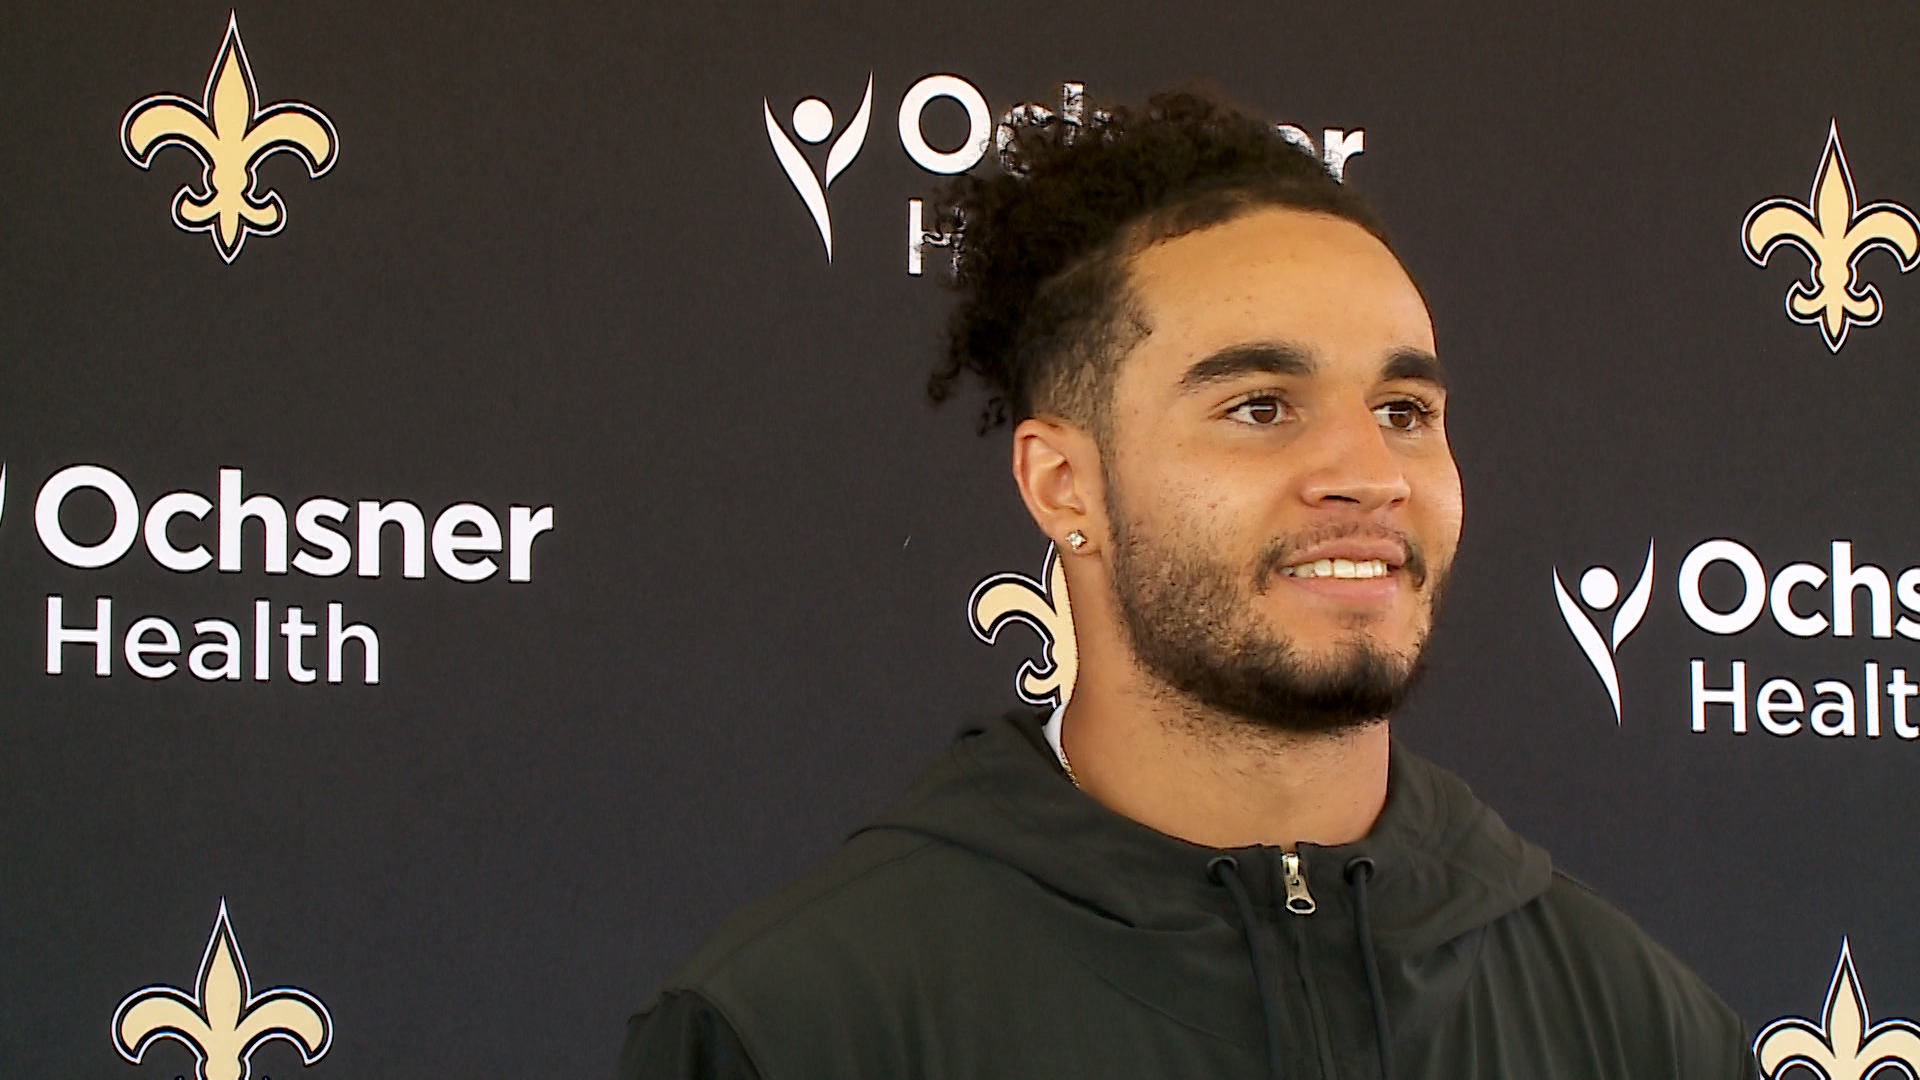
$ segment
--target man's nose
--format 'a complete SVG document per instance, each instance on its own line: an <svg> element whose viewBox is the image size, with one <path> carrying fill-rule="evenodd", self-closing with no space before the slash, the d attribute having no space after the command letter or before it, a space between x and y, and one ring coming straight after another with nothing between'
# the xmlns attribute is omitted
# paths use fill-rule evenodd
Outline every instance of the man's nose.
<svg viewBox="0 0 1920 1080"><path fill-rule="evenodd" d="M1370 409L1359 407L1340 410L1338 414L1322 417L1299 449L1307 451L1308 467L1302 481L1302 499L1313 505L1349 504L1358 509L1370 511L1404 503L1411 492L1400 458L1389 444L1390 431L1382 427Z"/></svg>

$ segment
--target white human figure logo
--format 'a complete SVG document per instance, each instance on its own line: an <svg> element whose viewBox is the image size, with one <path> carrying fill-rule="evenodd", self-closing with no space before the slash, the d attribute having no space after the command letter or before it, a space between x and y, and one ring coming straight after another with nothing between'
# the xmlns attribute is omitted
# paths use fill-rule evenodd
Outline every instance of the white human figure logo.
<svg viewBox="0 0 1920 1080"><path fill-rule="evenodd" d="M870 75L861 104L847 128L830 148L823 177L816 177L808 161L777 121L768 102L763 97L763 111L769 139L780 164L815 221L830 263L833 251L832 227L826 197L827 188L853 161L863 146L869 125L873 91L873 79ZM811 146L824 142L833 131L834 117L831 108L822 100L810 97L797 103L791 118L794 135Z"/></svg>
<svg viewBox="0 0 1920 1080"><path fill-rule="evenodd" d="M1651 540L1641 576L1615 614L1610 634L1604 639L1593 622L1567 591L1555 567L1553 574L1554 590L1563 618L1575 639L1607 689L1618 723L1622 720L1621 696L1614 656L1619 646L1638 626L1646 613L1652 590L1654 552ZM1587 606L1597 612L1611 608L1620 595L1620 581L1610 569L1596 565L1585 571L1579 580L1580 598Z"/></svg>

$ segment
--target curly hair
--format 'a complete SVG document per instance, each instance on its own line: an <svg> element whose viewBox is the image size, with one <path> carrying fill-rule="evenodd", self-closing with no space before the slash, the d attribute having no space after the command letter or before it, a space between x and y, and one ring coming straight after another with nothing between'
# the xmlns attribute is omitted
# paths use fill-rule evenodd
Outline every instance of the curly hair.
<svg viewBox="0 0 1920 1080"><path fill-rule="evenodd" d="M981 380L990 395L981 417L981 431L1044 412L1087 427L1103 440L1107 434L1112 378L1118 362L1147 331L1129 292L1126 263L1131 255L1155 243L1272 206L1329 214L1355 223L1386 243L1383 227L1368 206L1329 173L1315 155L1285 138L1273 124L1198 93L1181 91L1154 95L1143 109L1088 110L1086 123L1036 110L1021 114L1001 132L1001 172L959 177L946 193L940 226L955 236L955 287L963 297L950 318L945 357L928 381L928 396L937 404L951 397L967 372Z"/></svg>

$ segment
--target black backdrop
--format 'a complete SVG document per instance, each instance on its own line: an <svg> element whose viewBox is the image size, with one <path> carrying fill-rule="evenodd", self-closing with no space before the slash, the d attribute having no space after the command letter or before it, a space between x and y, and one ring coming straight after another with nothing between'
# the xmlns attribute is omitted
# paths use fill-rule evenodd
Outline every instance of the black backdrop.
<svg viewBox="0 0 1920 1080"><path fill-rule="evenodd" d="M724 912L795 874L896 793L963 717L1014 703L1013 672L1041 641L1018 627L984 648L968 626L968 594L993 573L1039 574L1046 551L1005 480L1005 438L974 435L974 401L931 411L921 395L946 307L939 248L906 273L906 204L942 183L903 152L896 112L910 85L937 72L961 77L1000 115L1025 100L1058 109L1063 81L1124 101L1197 77L1305 132L1365 130L1345 178L1379 206L1431 304L1455 383L1451 425L1467 488L1466 542L1425 690L1395 727L1690 962L1757 1030L1782 1015L1818 1020L1845 939L1873 1019L1920 1014L1914 762L1878 690L1879 737L1867 735L1862 666L1920 668L1907 636L1871 637L1872 586L1859 591L1856 635L1791 636L1767 609L1741 634L1710 634L1683 611L1677 569L1701 541L1735 539L1772 575L1801 560L1831 570L1834 540L1896 578L1920 559L1911 451L1920 287L1884 247L1857 260L1884 311L1835 347L1781 308L1809 255L1783 244L1761 269L1743 251L1742 222L1765 199L1807 200L1834 127L1860 203L1920 204L1911 67L1920 14L1910 3L1524 4L788 4L252 4L234 12L261 103L305 102L337 131L337 159L316 179L294 152L260 159L256 186L285 200L284 229L248 236L234 259L169 218L175 190L203 184L193 150L163 146L143 172L121 142L128 110L157 93L201 102L230 14L214 3L12 5L0 11L0 460L0 1076L192 1075L190 1049L159 1041L136 1070L114 1050L115 1009L141 988L169 984L188 995L223 900L257 993L290 985L325 1003L332 1041L311 1076L588 1075L610 1070L626 1014ZM263 572L264 529L247 524L240 572L165 570L142 540L101 569L62 563L35 526L41 488L72 464L110 469L146 509L169 491L218 498L222 467L293 514L313 497L450 506L553 508L525 580L453 581L427 552L422 578L402 577L400 528L387 534L380 577ZM871 75L871 123L860 151L828 187L833 258L769 140L768 112L820 175L828 148L797 139L795 103L822 97L845 132ZM1616 650L1620 714L1569 627L1615 623L1577 584L1597 564L1630 589L1655 548L1646 619ZM1857 735L1769 734L1751 700L1769 678L1852 681ZM93 675L94 646L66 644L62 674L47 672L48 596L77 628L111 597L110 676ZM206 681L185 670L196 621L228 620L245 637L243 678ZM328 603L379 635L379 683L367 686L354 644L337 685L324 675ZM180 671L144 679L124 655L128 628L151 615L178 629ZM1747 733L1718 705L1691 731L1689 660L1714 689L1745 664ZM54 509L76 544L108 537L109 499L85 488ZM319 680L294 682L277 628L295 604L318 629L303 649ZM961 106L941 98L922 115L927 142L951 150L969 133ZM269 680L253 678L253 603L268 600L276 633ZM1706 569L1701 591L1723 613L1740 602L1740 577L1726 561ZM215 549L217 513L173 520L171 543ZM297 1047L281 1040L252 1055L253 1076L300 1072ZM1833 613L1828 590L1803 586L1793 609Z"/></svg>

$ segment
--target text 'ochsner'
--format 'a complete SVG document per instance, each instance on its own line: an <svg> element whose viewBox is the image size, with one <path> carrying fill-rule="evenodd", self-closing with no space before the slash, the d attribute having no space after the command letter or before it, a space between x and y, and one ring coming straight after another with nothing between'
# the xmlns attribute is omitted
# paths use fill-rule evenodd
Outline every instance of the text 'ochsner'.
<svg viewBox="0 0 1920 1080"><path fill-rule="evenodd" d="M1781 567L1769 578L1755 552L1735 540L1715 539L1695 545L1680 566L1678 588L1682 608L1693 625L1716 636L1740 634L1768 614L1781 631L1796 637L1854 637L1858 629L1876 639L1902 638L1920 642L1920 566L1894 574L1871 563L1856 563L1851 541L1833 541L1826 563L1795 562ZM1811 693L1793 678L1750 676L1746 660L1733 660L1729 666L1709 673L1705 659L1690 660L1691 727L1694 732L1707 732L1709 706L1738 735L1748 734L1750 718L1764 731L1783 738L1810 729L1815 735L1881 737L1883 720L1900 739L1920 739L1920 726L1909 702L1920 692L1904 666L1884 671L1879 660L1864 661L1857 684L1848 676L1811 682ZM1730 567L1740 577L1734 605L1711 606L1702 595L1702 576L1711 570L1724 575ZM1863 625L1856 623L1857 603L1867 616Z"/></svg>
<svg viewBox="0 0 1920 1080"><path fill-rule="evenodd" d="M530 582L534 541L553 527L553 507L509 506L505 520L479 503L455 503L429 521L418 505L404 500L347 502L325 497L307 499L292 510L270 495L246 493L242 469L220 468L215 499L190 490L155 497L143 510L130 484L109 468L84 464L65 467L47 480L35 500L35 528L43 548L65 565L91 570L116 563L142 542L153 562L182 575L213 567L226 574L256 567L273 576L296 572L321 579L353 572L364 579L391 576L396 567L383 561L382 542L397 531L400 578L425 579L429 552L439 573L458 582L483 582L505 571L508 582ZM256 599L249 618L201 618L191 623L191 642L172 619L149 614L126 622L110 596L96 596L90 613L71 610L61 594L46 599L46 673L64 675L70 653L91 654L93 675L113 676L117 654L129 670L145 679L170 679L183 668L203 681L270 681L282 675L296 683L381 682L380 637L365 622L349 622L342 602L328 600L321 611ZM60 515L69 498L84 491L104 496L111 508L111 528L99 542L79 543L64 528ZM243 544L251 522L263 542Z"/></svg>

